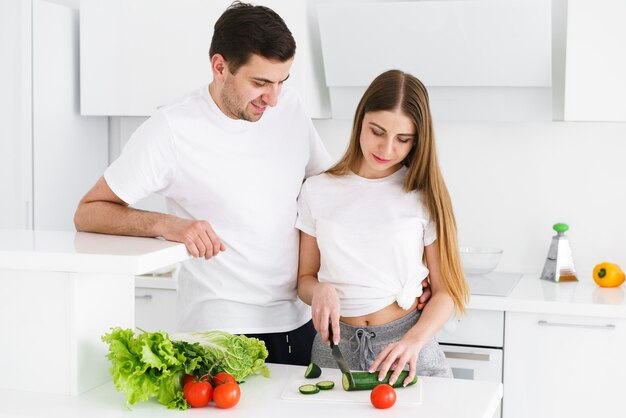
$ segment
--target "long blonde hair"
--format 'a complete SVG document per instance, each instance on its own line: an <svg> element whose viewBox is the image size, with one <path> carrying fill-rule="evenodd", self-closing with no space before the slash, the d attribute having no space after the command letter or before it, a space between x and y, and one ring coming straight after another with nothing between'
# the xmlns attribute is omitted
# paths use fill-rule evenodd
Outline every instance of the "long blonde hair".
<svg viewBox="0 0 626 418"><path fill-rule="evenodd" d="M398 70L389 70L376 77L365 92L356 109L349 145L344 156L326 172L333 175L345 175L357 169L362 159L362 151L360 145L361 130L365 114L369 112L388 110L401 109L406 116L412 119L416 129L416 143L402 163L409 169L404 187L407 192L414 191L422 192L432 219L437 226L437 239L441 262L441 272L444 285L453 300L458 313L465 314L465 306L469 298L469 289L462 270L458 247L456 223L449 194L439 167L434 140L434 134L427 90L416 77Z"/></svg>

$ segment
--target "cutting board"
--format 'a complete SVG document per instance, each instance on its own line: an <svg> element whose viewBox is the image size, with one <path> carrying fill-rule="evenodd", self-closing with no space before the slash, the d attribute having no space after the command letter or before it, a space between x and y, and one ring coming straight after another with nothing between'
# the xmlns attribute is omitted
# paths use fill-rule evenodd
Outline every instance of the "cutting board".
<svg viewBox="0 0 626 418"><path fill-rule="evenodd" d="M290 375L284 388L281 394L281 399L290 400L333 403L370 403L370 390L354 391L346 391L342 388L341 381L342 372L338 369L328 369L324 368L320 377L313 379L304 378L304 371L295 371ZM422 401L422 379L418 378L417 384L402 388L396 388L397 399L396 404L415 405L419 405ZM316 394L305 395L299 392L299 387L306 384L313 384L325 380L329 380L335 382L335 387L331 390L321 390Z"/></svg>

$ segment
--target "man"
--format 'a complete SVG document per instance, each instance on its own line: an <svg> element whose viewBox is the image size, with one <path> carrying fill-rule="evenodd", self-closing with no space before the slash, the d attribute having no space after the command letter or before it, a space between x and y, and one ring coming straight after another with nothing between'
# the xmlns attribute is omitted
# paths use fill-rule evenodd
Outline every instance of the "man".
<svg viewBox="0 0 626 418"><path fill-rule="evenodd" d="M297 209L296 200L303 180L328 168L330 158L295 91L282 86L289 76L296 46L293 36L281 18L269 8L236 2L225 11L215 24L210 53L213 81L180 102L160 109L134 132L122 153L79 203L74 219L77 230L122 235L157 237L183 243L195 258L184 263L179 271L178 326L180 331L220 329L263 339L269 351L268 362L305 365L309 363L312 342L315 335L308 307L296 297L298 232L294 227ZM168 214L141 211L127 207L152 193L158 193L166 198Z"/></svg>
<svg viewBox="0 0 626 418"><path fill-rule="evenodd" d="M179 275L178 326L180 331L219 329L261 338L266 342L270 362L308 364L315 330L311 324L309 309L296 296L298 233L295 228L296 200L304 178L322 171L330 164L330 158L295 91L282 86L289 75L296 47L292 34L279 16L269 8L234 2L216 22L209 52L213 79L211 83L178 103L160 109L133 134L123 152L79 203L75 216L77 230L123 235L160 237L183 243L195 258L182 265ZM169 214L140 211L127 206L155 192L165 197Z"/></svg>

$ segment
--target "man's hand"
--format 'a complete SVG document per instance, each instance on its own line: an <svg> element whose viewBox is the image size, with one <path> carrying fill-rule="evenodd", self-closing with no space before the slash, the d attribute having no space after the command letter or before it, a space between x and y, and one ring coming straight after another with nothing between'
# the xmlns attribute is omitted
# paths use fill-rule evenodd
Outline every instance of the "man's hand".
<svg viewBox="0 0 626 418"><path fill-rule="evenodd" d="M194 257L203 257L207 260L225 250L226 248L211 226L208 221L190 220L172 216L168 218L167 225L165 228L166 232L162 236L167 240L184 243L190 254Z"/></svg>
<svg viewBox="0 0 626 418"><path fill-rule="evenodd" d="M422 287L423 291L421 296L418 298L418 302L417 309L419 310L423 310L423 309L432 295L432 293L429 282L428 283L428 278L425 278L422 282Z"/></svg>
<svg viewBox="0 0 626 418"><path fill-rule="evenodd" d="M210 258L227 249L207 221L185 219L170 215L140 210L132 208L111 190L103 176L102 176L80 201L74 217L75 225L78 231L93 232L128 236L155 237L161 236L168 240L185 244L190 254L195 257Z"/></svg>

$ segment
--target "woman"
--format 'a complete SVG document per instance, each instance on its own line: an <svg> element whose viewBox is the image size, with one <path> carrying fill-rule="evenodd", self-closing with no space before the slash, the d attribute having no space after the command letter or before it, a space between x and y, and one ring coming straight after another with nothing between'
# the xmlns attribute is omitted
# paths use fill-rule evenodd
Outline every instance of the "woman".
<svg viewBox="0 0 626 418"><path fill-rule="evenodd" d="M408 384L416 374L452 377L451 371L440 348L433 337L454 311L464 313L469 291L463 275L458 252L456 226L449 195L438 165L427 91L420 81L412 75L392 69L378 76L367 89L356 110L350 142L347 151L337 164L321 175L309 178L303 185L298 201L298 215L296 226L301 231L298 296L312 307L313 323L318 333L313 344L312 361L322 367L337 367L328 348L329 326L332 327L333 342L341 346L352 370L379 371L380 380L391 370L390 384L394 384L403 368L410 369L403 385ZM417 310L417 300L422 292L421 280L427 277L430 281L432 297L422 312Z"/></svg>

